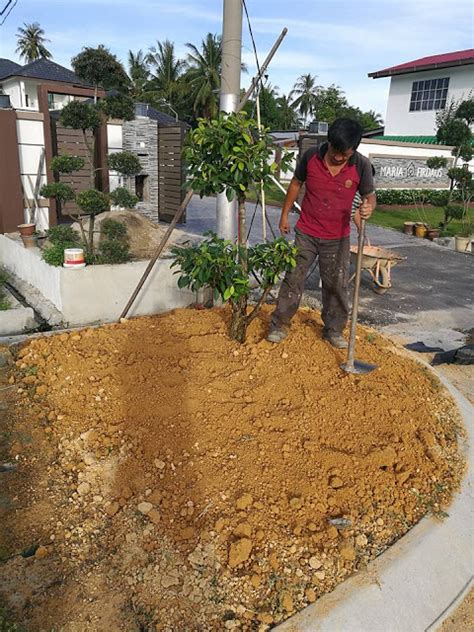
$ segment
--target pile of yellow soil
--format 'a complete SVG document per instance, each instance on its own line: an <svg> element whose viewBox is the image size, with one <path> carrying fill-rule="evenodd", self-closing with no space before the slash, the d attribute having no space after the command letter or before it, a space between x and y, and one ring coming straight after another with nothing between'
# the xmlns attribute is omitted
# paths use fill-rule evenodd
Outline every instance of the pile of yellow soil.
<svg viewBox="0 0 474 632"><path fill-rule="evenodd" d="M6 519L12 530L12 552L37 542L42 548L35 558L12 558L0 572L8 580L0 590L27 629L208 631L268 629L329 591L400 537L428 511L440 514L460 481L463 465L457 449L458 418L451 400L428 371L398 353L391 343L360 328L356 356L380 367L368 376L347 375L339 369L344 354L322 341L319 314L303 309L296 315L290 336L278 346L265 341L270 312L253 322L244 346L228 339L227 310L185 310L34 340L20 350L11 382L19 387L12 455L21 466L8 476L12 503ZM46 575L49 589L33 591L28 599L10 598L13 590L19 595L33 574L39 584Z"/></svg>

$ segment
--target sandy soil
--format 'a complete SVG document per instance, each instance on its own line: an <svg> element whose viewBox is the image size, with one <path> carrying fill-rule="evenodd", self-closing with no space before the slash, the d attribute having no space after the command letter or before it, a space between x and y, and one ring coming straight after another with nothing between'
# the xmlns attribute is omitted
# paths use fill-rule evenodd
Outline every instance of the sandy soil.
<svg viewBox="0 0 474 632"><path fill-rule="evenodd" d="M241 346L228 339L226 310L178 310L172 313L30 341L19 351L10 381L17 405L8 430L9 460L19 466L7 475L0 516L4 526L0 572L0 594L15 618L28 630L160 630L172 632L222 630L266 630L330 590L400 537L429 510L441 516L461 478L463 465L456 448L460 424L451 401L430 373L395 351L394 346L374 333L360 328L357 356L380 366L368 377L346 375L338 368L343 355L322 341L319 314L301 309L287 340L276 346L264 341L269 319L268 309L252 324L247 342ZM33 545L40 546L32 557L14 555Z"/></svg>
<svg viewBox="0 0 474 632"><path fill-rule="evenodd" d="M459 607L445 620L440 628L440 632L471 632L474 628L474 589L471 589Z"/></svg>

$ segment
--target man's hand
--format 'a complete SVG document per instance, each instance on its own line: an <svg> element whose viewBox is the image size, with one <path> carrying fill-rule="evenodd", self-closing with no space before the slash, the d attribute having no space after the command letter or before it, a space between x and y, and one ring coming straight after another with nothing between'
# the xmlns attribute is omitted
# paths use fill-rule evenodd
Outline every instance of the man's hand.
<svg viewBox="0 0 474 632"><path fill-rule="evenodd" d="M365 198L367 199L364 199L362 204L360 205L359 210L360 217L365 220L368 220L371 216L374 209L374 201L369 198Z"/></svg>
<svg viewBox="0 0 474 632"><path fill-rule="evenodd" d="M289 220L287 214L282 213L279 224L279 229L282 235L288 234L289 233L291 229Z"/></svg>

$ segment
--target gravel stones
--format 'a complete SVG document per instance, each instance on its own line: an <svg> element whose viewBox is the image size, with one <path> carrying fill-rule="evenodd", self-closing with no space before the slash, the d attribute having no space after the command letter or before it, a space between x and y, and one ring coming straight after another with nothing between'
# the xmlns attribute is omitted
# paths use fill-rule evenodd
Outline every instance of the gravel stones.
<svg viewBox="0 0 474 632"><path fill-rule="evenodd" d="M147 514L153 509L153 504L145 501L138 504L137 508L139 512L146 515Z"/></svg>

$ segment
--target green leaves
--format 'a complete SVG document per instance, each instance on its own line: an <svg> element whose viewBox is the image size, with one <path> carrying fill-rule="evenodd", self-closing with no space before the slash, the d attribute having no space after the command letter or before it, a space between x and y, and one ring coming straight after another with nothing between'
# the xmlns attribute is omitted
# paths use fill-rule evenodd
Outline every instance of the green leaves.
<svg viewBox="0 0 474 632"><path fill-rule="evenodd" d="M110 203L107 195L95 189L91 189L80 192L76 197L76 201L83 213L90 215L96 215L110 210Z"/></svg>
<svg viewBox="0 0 474 632"><path fill-rule="evenodd" d="M128 209L133 209L138 202L138 197L132 194L129 190L124 187L119 187L112 191L109 196L113 204L120 207Z"/></svg>
<svg viewBox="0 0 474 632"><path fill-rule="evenodd" d="M64 203L71 201L75 199L75 193L72 187L68 185L63 183L58 182L45 185L40 189L40 195L46 198L54 197L58 201Z"/></svg>
<svg viewBox="0 0 474 632"><path fill-rule="evenodd" d="M56 156L52 159L51 163L51 167L52 171L56 173L69 174L75 171L80 171L84 166L85 162L82 158L75 156L65 155L60 156Z"/></svg>
<svg viewBox="0 0 474 632"><path fill-rule="evenodd" d="M131 176L139 174L141 172L142 168L139 158L134 153L127 151L122 151L108 155L108 164L110 168L125 176Z"/></svg>
<svg viewBox="0 0 474 632"><path fill-rule="evenodd" d="M226 189L228 199L232 200L236 194L240 199L253 183L267 180L276 167L271 161L273 153L272 140L267 131L260 131L256 122L248 117L245 112L230 114L220 113L218 117L211 120L201 119L197 128L190 133L184 155L187 165L192 188L202 196L220 193ZM282 158L282 168L286 169L292 157L285 151Z"/></svg>
<svg viewBox="0 0 474 632"><path fill-rule="evenodd" d="M62 125L76 129L95 131L101 125L101 118L98 106L84 101L71 101L61 110L60 121Z"/></svg>
<svg viewBox="0 0 474 632"><path fill-rule="evenodd" d="M215 294L225 302L229 301L236 305L241 297L248 297L250 290L249 276L244 271L240 263L242 255L241 248L231 242L218 237L213 233L209 233L209 237L199 245L193 246L179 246L172 249L173 262L172 266L180 269L175 273L180 274L178 281L179 288L189 287L194 292L205 286L209 286L215 290ZM274 285L282 274L296 266L296 247L281 237L273 242L262 243L249 248L246 254L248 272L257 278L261 287L265 289Z"/></svg>

